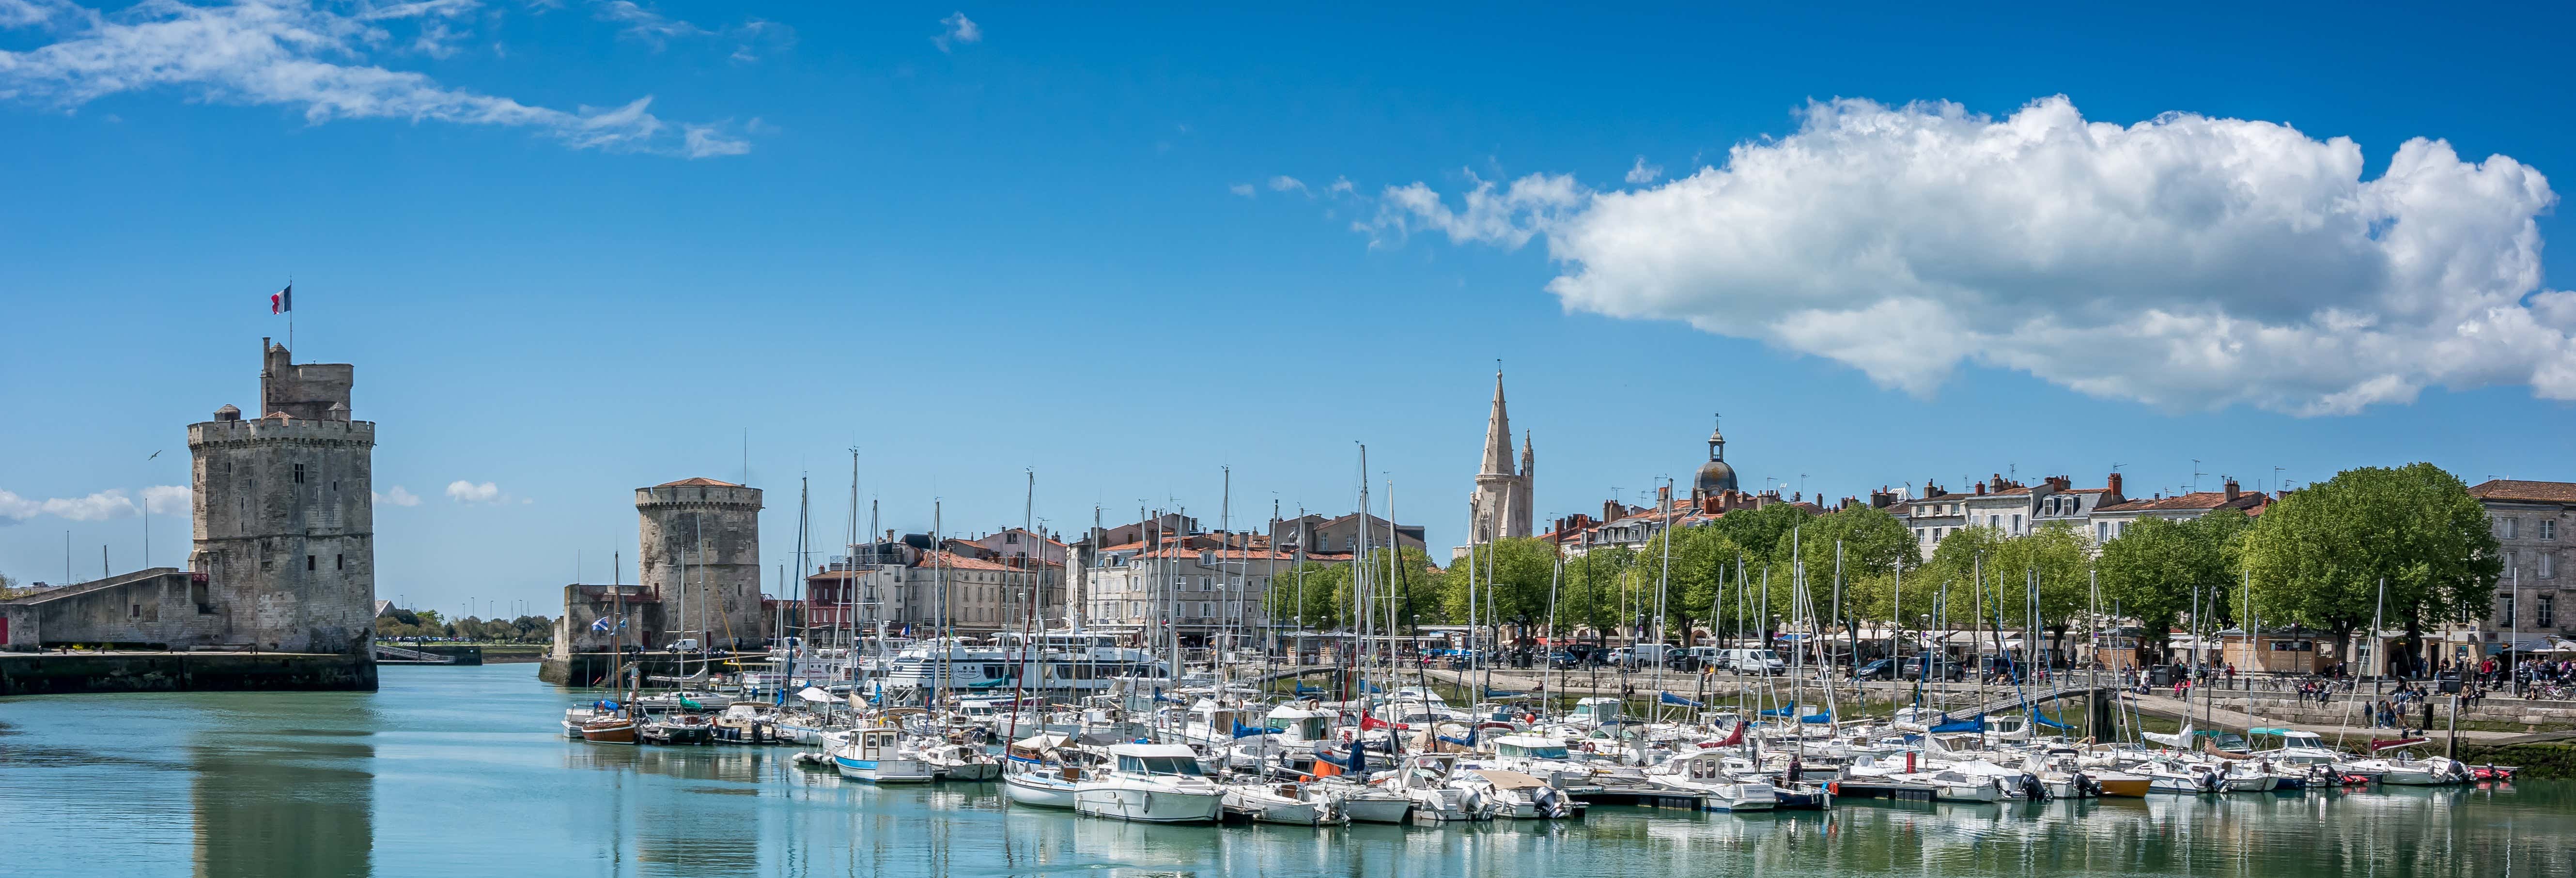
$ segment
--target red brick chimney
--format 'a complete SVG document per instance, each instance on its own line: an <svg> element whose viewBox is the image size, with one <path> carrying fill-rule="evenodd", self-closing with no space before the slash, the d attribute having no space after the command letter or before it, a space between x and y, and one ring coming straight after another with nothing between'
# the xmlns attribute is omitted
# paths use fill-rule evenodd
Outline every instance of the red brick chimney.
<svg viewBox="0 0 2576 878"><path fill-rule="evenodd" d="M1975 484L1974 493L1981 496L1987 494L1987 482L1980 481Z"/></svg>
<svg viewBox="0 0 2576 878"><path fill-rule="evenodd" d="M2121 497L2123 487L2122 474L2113 471L2107 478L2108 493L2115 497Z"/></svg>

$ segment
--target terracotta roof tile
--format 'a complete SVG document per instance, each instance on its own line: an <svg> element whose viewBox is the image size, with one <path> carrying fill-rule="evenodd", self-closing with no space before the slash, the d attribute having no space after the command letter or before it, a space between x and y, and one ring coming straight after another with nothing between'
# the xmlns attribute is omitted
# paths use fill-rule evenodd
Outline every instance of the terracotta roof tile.
<svg viewBox="0 0 2576 878"><path fill-rule="evenodd" d="M686 479L663 483L654 487L694 486L711 487L743 487L738 484L725 482L703 477L693 477Z"/></svg>
<svg viewBox="0 0 2576 878"><path fill-rule="evenodd" d="M2563 482L2512 480L2490 480L2467 489L2473 497L2490 500L2576 503L2576 482Z"/></svg>

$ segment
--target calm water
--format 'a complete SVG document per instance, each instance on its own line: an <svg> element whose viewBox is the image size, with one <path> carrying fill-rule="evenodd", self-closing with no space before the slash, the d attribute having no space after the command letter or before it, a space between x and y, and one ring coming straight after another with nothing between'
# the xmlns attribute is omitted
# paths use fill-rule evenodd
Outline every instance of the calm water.
<svg viewBox="0 0 2576 878"><path fill-rule="evenodd" d="M2576 784L2528 782L2509 789L2065 802L2031 806L1851 806L1823 815L1745 817L1599 807L1582 823L1418 828L1152 827L1077 818L1067 813L1009 807L994 785L881 789L790 766L784 748L604 748L563 740L555 721L572 696L536 682L532 664L473 668L384 667L382 692L38 697L0 702L0 876L75 875L896 875L1427 875L1534 876L1707 874L2020 876L2145 875L2374 878L2576 876Z"/></svg>

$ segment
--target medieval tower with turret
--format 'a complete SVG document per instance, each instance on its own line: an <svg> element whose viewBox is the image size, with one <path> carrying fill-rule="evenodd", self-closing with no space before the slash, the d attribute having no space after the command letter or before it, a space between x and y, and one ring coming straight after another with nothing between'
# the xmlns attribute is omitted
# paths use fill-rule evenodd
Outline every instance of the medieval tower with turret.
<svg viewBox="0 0 2576 878"><path fill-rule="evenodd" d="M192 463L193 548L189 566L210 592L195 607L212 625L209 640L288 652L366 654L373 633L374 589L371 459L376 424L351 419L353 368L350 364L295 364L287 347L263 340L260 417L248 420L231 404L216 410L213 419L186 428Z"/></svg>

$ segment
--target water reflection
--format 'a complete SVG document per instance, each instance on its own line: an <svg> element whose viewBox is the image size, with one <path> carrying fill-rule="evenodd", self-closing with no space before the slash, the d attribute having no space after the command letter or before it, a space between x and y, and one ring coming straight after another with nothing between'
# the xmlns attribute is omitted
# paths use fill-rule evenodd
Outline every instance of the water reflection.
<svg viewBox="0 0 2576 878"><path fill-rule="evenodd" d="M365 769L375 754L368 743L226 731L199 734L199 743L189 747L195 873L212 878L267 876L359 876L371 874L374 777Z"/></svg>
<svg viewBox="0 0 2576 878"><path fill-rule="evenodd" d="M557 876L953 876L1095 874L1490 876L1494 878L1745 873L1814 876L1892 873L2003 878L2102 874L2242 878L2410 878L2420 875L2532 878L2576 875L2576 783L2525 783L2518 789L2409 789L2300 795L2154 798L2017 805L1906 805L1857 801L1831 811L1746 816L1599 806L1582 822L1343 828L1150 826L1009 806L997 785L881 788L790 764L791 749L604 747L563 740L553 723L572 697L535 683L524 666L386 670L378 695L263 693L48 697L0 701L0 829L43 845L0 845L0 875L456 875L499 871Z"/></svg>

